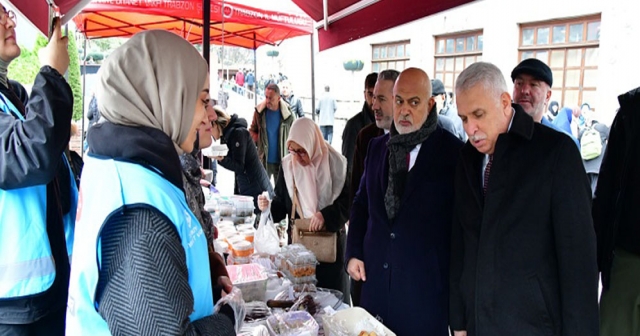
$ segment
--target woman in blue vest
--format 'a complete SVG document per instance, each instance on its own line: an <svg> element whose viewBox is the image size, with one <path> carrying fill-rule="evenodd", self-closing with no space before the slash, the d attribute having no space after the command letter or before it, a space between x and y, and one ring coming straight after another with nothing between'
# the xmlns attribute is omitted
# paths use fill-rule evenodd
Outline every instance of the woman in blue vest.
<svg viewBox="0 0 640 336"><path fill-rule="evenodd" d="M18 82L8 80L7 73L10 62L19 56L21 51L16 40L16 18L14 12L0 6L0 110L0 208L0 335L22 336L27 335L64 335L65 311L70 268L68 256L71 252L72 237L77 195L77 190L64 154L69 141L73 101L72 90L63 77L68 67L67 38L61 36L60 25L56 23L54 33L47 47L42 49L42 67L36 76L30 95Z"/></svg>
<svg viewBox="0 0 640 336"><path fill-rule="evenodd" d="M192 151L199 125L205 121L209 86L207 64L194 47L177 35L164 31L152 30L137 34L111 54L102 66L96 94L101 118L88 135L89 149L84 165L76 231L75 251L70 283L66 327L67 335L235 335L233 309L224 304L219 314L214 314L211 277L209 273L206 237L198 221L186 203L179 154Z"/></svg>

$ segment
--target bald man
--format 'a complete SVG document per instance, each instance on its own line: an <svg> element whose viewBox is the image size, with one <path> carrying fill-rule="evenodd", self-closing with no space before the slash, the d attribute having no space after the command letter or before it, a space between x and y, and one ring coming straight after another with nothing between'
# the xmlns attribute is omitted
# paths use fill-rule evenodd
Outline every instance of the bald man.
<svg viewBox="0 0 640 336"><path fill-rule="evenodd" d="M350 276L357 281L363 281L360 305L399 336L429 335L434 336L448 336L448 275L450 230L453 213L453 182L458 153L463 144L458 138L438 125L434 100L431 96L431 83L426 73L420 69L410 67L401 73L393 87L393 118L397 133L384 135L371 140L365 162L365 171L352 207L345 259Z"/></svg>

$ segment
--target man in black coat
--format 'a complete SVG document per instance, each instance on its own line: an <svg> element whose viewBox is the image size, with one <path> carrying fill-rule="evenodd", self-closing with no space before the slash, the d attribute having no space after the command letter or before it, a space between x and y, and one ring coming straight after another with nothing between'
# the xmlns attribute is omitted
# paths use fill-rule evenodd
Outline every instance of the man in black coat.
<svg viewBox="0 0 640 336"><path fill-rule="evenodd" d="M595 237L590 211L591 193L579 152L570 138L559 132L535 122L519 105L512 104L503 75L497 67L489 63L480 62L471 65L461 73L456 83L457 107L469 139L462 150L456 173L450 283L450 325L457 335L567 335L598 336L598 285Z"/></svg>
<svg viewBox="0 0 640 336"><path fill-rule="evenodd" d="M640 197L640 136L640 87L618 97L620 108L613 122L607 146L601 166L593 204L593 218L597 233L599 270L602 274L603 289L600 310L601 336L634 335L640 334L640 317L638 316L637 303L640 298L640 287L637 282L640 277L640 209L638 201Z"/></svg>
<svg viewBox="0 0 640 336"><path fill-rule="evenodd" d="M364 127L374 122L374 113L371 107L372 106L374 97L373 92L378 75L378 73L374 72L366 76L364 94L365 101L363 105L362 111L358 113L348 120L343 131L342 140L342 155L346 157L347 161L347 176L351 175L353 160L353 156L355 148L357 135Z"/></svg>

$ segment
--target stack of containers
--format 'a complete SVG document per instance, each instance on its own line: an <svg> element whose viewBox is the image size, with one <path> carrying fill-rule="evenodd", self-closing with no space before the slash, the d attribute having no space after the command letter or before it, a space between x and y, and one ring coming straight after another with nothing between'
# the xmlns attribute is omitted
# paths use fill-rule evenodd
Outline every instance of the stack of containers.
<svg viewBox="0 0 640 336"><path fill-rule="evenodd" d="M296 290L303 288L306 285L314 285L317 283L316 274L317 259L313 252L306 249L303 245L298 244L295 244L284 247L277 257L277 263L280 270L287 276L294 286Z"/></svg>

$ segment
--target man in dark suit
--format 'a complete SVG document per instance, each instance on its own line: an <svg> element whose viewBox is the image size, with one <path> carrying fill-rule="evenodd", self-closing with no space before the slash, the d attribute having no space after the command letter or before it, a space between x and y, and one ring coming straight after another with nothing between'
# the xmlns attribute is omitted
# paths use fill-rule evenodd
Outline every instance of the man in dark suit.
<svg viewBox="0 0 640 336"><path fill-rule="evenodd" d="M457 107L470 141L462 149L455 177L455 214L452 231L451 269L450 324L456 335L575 335L585 336L598 335L598 285L595 236L590 210L591 193L579 152L570 138L561 133L537 123L517 104L512 104L503 75L497 67L489 63L477 62L463 71L456 81Z"/></svg>
<svg viewBox="0 0 640 336"><path fill-rule="evenodd" d="M431 93L430 80L424 71L413 67L403 71L397 79L393 91L393 117L397 134L378 137L371 140L365 162L365 171L352 207L345 259L349 273L354 280L363 280L360 305L379 319L399 336L427 335L432 336L448 336L448 275L450 230L453 213L453 178L462 142L451 133L442 129L437 122L438 116Z"/></svg>
<svg viewBox="0 0 640 336"><path fill-rule="evenodd" d="M352 204L359 187L364 170L365 159L371 139L380 136L389 132L393 123L393 107L394 103L393 94L393 89L396 80L399 75L398 70L388 69L383 71L379 74L373 90L374 98L373 96L372 107L374 114L375 122L364 127L358 134L355 145L350 182L349 205ZM351 289L351 295L353 306L359 306L362 281L354 281L352 278Z"/></svg>

